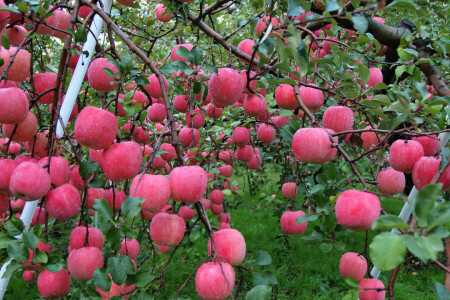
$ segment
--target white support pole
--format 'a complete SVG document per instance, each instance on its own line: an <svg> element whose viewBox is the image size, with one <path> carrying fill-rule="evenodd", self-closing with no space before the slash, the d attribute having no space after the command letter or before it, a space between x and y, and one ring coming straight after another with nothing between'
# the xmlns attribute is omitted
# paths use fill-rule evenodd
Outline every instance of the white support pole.
<svg viewBox="0 0 450 300"><path fill-rule="evenodd" d="M77 65L66 93L65 100L61 107L60 114L62 121L57 123L56 134L61 137L64 133L63 129L67 124L77 97L79 93L81 86L92 56L98 37L103 26L103 20L100 16L95 15L88 35L87 40L83 47L83 53L81 53ZM21 215L21 219L24 225L24 230L27 231L30 225L39 201L35 200L26 203ZM0 300L2 300L6 291L10 278L10 276L3 278L7 268L11 261L11 258L9 261L3 264L0 270ZM105 12L109 14L111 10L112 0L101 0ZM22 237L22 233L14 238L21 239Z"/></svg>
<svg viewBox="0 0 450 300"><path fill-rule="evenodd" d="M399 215L400 218L406 223L409 219L412 213L412 208L410 204L418 194L418 190L414 186L408 197L408 202L405 203ZM441 133L439 136L440 144L440 148L441 148L445 147L450 136L450 133L446 132L445 133ZM371 276L376 279L378 278L381 272L381 270L374 266L371 272ZM391 233L398 234L400 234L399 233L398 229L393 229L392 228Z"/></svg>

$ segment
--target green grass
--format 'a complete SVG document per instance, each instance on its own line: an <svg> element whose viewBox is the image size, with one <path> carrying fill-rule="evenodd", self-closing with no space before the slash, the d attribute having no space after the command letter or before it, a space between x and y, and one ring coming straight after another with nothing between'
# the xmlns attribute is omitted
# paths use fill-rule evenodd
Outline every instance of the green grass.
<svg viewBox="0 0 450 300"><path fill-rule="evenodd" d="M347 251L361 252L364 248L364 233L338 234L331 252L323 253L319 245L323 242L309 241L302 238L312 235L314 225L318 225L319 220L310 222L307 232L300 236L283 236L279 224L279 214L281 210L277 210L276 205L260 201L249 195L247 190L241 198L242 203L238 209L229 209L232 219L232 226L244 235L247 245L247 258L243 265L251 268L252 274L245 270L242 286L237 299L243 299L248 291L254 286L254 280L268 280L275 275L277 283L273 285L272 298L281 299L341 299L351 288L339 274L338 266L341 255ZM187 243L178 250L164 276L166 285L161 287L156 298L173 298L186 279L207 257L206 247L207 237L197 238L192 244ZM436 299L431 288L433 281L443 282L444 273L434 265L415 265L409 264L402 268L395 285L395 293L396 299ZM272 258L272 264L264 266L257 266L248 262L258 250L268 251ZM180 298L198 298L195 291L194 274L180 294ZM383 208L392 213L398 213L403 204L396 200L383 201ZM390 272L383 272L380 279L387 285L389 280ZM217 225L216 217L209 215L212 222ZM236 271L236 286L241 273Z"/></svg>

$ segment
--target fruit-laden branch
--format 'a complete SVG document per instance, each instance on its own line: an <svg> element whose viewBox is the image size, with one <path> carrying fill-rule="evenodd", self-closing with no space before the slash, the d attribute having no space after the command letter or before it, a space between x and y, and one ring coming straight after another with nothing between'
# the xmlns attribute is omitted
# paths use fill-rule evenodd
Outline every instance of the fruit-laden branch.
<svg viewBox="0 0 450 300"><path fill-rule="evenodd" d="M129 47L131 51L144 61L144 62L157 77L159 82L162 95L166 109L167 117L171 125L172 143L176 151L177 157L180 165L184 165L184 161L182 157L176 130L176 123L172 113L171 108L170 102L168 96L168 92L165 86L164 76L162 74L156 66L129 38L110 18L103 10L99 9L97 5L87 0L81 0L84 5L88 6L104 20L105 24L109 27L116 33L119 38L123 40L125 44Z"/></svg>
<svg viewBox="0 0 450 300"><path fill-rule="evenodd" d="M423 62L425 63L419 63L418 66L425 76L433 86L438 94L441 96L450 96L450 90L446 84L444 79L443 79L441 74L437 67L429 63ZM420 50L418 53L419 60L421 58L427 58L431 55L425 50Z"/></svg>

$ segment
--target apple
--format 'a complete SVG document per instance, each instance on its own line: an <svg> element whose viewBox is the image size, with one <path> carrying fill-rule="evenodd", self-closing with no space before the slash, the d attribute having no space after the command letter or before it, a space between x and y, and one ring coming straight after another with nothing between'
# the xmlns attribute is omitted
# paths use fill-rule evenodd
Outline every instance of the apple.
<svg viewBox="0 0 450 300"><path fill-rule="evenodd" d="M78 189L78 190L83 191L85 186L84 181L81 177L79 173L79 167L78 165L75 165L71 166L69 174L69 183L71 184Z"/></svg>
<svg viewBox="0 0 450 300"><path fill-rule="evenodd" d="M250 141L250 134L249 130L245 127L236 127L233 131L231 138L232 139L232 143L237 146L243 146L247 145Z"/></svg>
<svg viewBox="0 0 450 300"><path fill-rule="evenodd" d="M223 192L219 190L213 190L210 196L212 203L217 204L222 204L224 202L225 196Z"/></svg>
<svg viewBox="0 0 450 300"><path fill-rule="evenodd" d="M244 261L246 253L246 243L244 238L238 230L234 229L225 229L215 232L212 236L214 243L215 253L221 262L225 262L234 265L240 265ZM212 252L211 242L211 238L209 238L207 246L209 256L213 255Z"/></svg>
<svg viewBox="0 0 450 300"><path fill-rule="evenodd" d="M2 129L4 136L14 141L19 142L25 142L33 138L36 133L37 129L37 119L32 111L27 111L25 119L21 122L17 124L3 124Z"/></svg>
<svg viewBox="0 0 450 300"><path fill-rule="evenodd" d="M267 124L263 123L259 125L257 129L257 136L259 140L265 144L268 144L272 142L275 137L275 130L272 125Z"/></svg>
<svg viewBox="0 0 450 300"><path fill-rule="evenodd" d="M378 68L374 67L369 69L370 73L370 76L368 81L367 84L369 87L373 87L378 83L382 83L383 81L383 76L382 71Z"/></svg>
<svg viewBox="0 0 450 300"><path fill-rule="evenodd" d="M335 207L337 222L344 227L354 231L366 231L372 226L373 222L377 220L381 211L381 205L377 196L373 194L356 190L346 190L337 199Z"/></svg>
<svg viewBox="0 0 450 300"><path fill-rule="evenodd" d="M202 127L204 125L205 121L205 117L203 113L200 109L197 108L192 111L187 113L186 116L186 126L191 127L197 128L197 129Z"/></svg>
<svg viewBox="0 0 450 300"><path fill-rule="evenodd" d="M148 93L152 98L156 98L157 99L162 98L162 92L159 80L156 74L152 74L152 75L148 77L149 83L149 84L145 86L145 88ZM167 79L163 76L164 86L165 84L165 88L167 91L169 87L168 84Z"/></svg>
<svg viewBox="0 0 450 300"><path fill-rule="evenodd" d="M238 147L236 152L237 158L238 160L246 162L250 162L253 158L255 154L255 152L254 148L250 145L243 145L245 146L240 146Z"/></svg>
<svg viewBox="0 0 450 300"><path fill-rule="evenodd" d="M426 136L414 137L411 139L418 142L422 145L424 152L424 156L432 156L436 154L439 151L440 147L439 141L437 139L436 135L432 135L430 136Z"/></svg>
<svg viewBox="0 0 450 300"><path fill-rule="evenodd" d="M104 150L102 154L102 167L107 177L114 182L133 178L135 176L139 173L142 163L142 153L139 144L131 141L122 142L113 144Z"/></svg>
<svg viewBox="0 0 450 300"><path fill-rule="evenodd" d="M195 211L194 209L189 207L190 206L183 206L178 213L179 216L183 218L185 222L189 222L195 215Z"/></svg>
<svg viewBox="0 0 450 300"><path fill-rule="evenodd" d="M8 71L7 75L7 79L13 81L20 82L24 81L28 77L30 73L31 55L27 50L23 49L17 50L19 49L16 47L10 47L7 51L3 46L0 50L0 56L4 61L3 65L0 68L0 72L3 74L7 67L10 63L11 65ZM11 62L11 59L18 50L17 55L14 57L14 61L12 63Z"/></svg>
<svg viewBox="0 0 450 300"><path fill-rule="evenodd" d="M33 270L25 270L23 273L23 280L26 282L33 282L36 278L36 272Z"/></svg>
<svg viewBox="0 0 450 300"><path fill-rule="evenodd" d="M211 211L212 211L214 215L220 215L223 211L223 204L212 204L211 207Z"/></svg>
<svg viewBox="0 0 450 300"><path fill-rule="evenodd" d="M174 46L171 51L171 61L174 62L178 60L185 61L183 62L189 63L189 60L186 58L180 56L176 53L179 48L182 47L186 48L189 51L191 51L194 46L191 44L181 44Z"/></svg>
<svg viewBox="0 0 450 300"><path fill-rule="evenodd" d="M385 289L383 282L377 279L369 279L365 278L360 281L358 285L358 289L359 299L362 300L384 300L386 292Z"/></svg>
<svg viewBox="0 0 450 300"><path fill-rule="evenodd" d="M49 169L51 181L56 187L58 187L69 182L70 178L69 162L63 157L59 156L52 156L50 160L50 169ZM39 164L44 168L48 163L49 157L45 157L39 160Z"/></svg>
<svg viewBox="0 0 450 300"><path fill-rule="evenodd" d="M180 142L180 144L184 147L188 148L195 147L198 143L200 138L200 134L196 128L191 128L185 127L180 130L178 135Z"/></svg>
<svg viewBox="0 0 450 300"><path fill-rule="evenodd" d="M51 185L51 180L50 176L46 170L42 168L39 164L35 163L28 162L24 162L16 167L11 175L9 186L9 189L13 195L22 199L26 201L32 201L40 199L47 194L50 189Z"/></svg>
<svg viewBox="0 0 450 300"><path fill-rule="evenodd" d="M433 157L423 156L415 163L412 173L412 177L415 187L419 190L428 185L439 170L439 166L442 160L442 157L437 158Z"/></svg>
<svg viewBox="0 0 450 300"><path fill-rule="evenodd" d="M403 140L399 139L394 142L390 147L389 156L390 163L392 168L398 171L406 173L411 173L413 169L415 163L424 155L424 151L422 146L419 142L412 140Z"/></svg>
<svg viewBox="0 0 450 300"><path fill-rule="evenodd" d="M73 229L69 237L69 244L72 250L84 247L85 246L91 247L95 247L101 250L103 249L104 239L102 231L98 228L90 227L88 229L84 226L78 226ZM86 234L88 239L86 242Z"/></svg>
<svg viewBox="0 0 450 300"><path fill-rule="evenodd" d="M200 201L205 211L206 211L212 207L212 204L211 200L204 198L203 197Z"/></svg>
<svg viewBox="0 0 450 300"><path fill-rule="evenodd" d="M255 46L255 42L251 39L244 39L239 43L237 47L238 49L239 50L248 55L251 57L253 52L253 47ZM258 60L259 59L259 55L255 53L254 60ZM247 62L242 59L240 59L241 61L245 62Z"/></svg>
<svg viewBox="0 0 450 300"><path fill-rule="evenodd" d="M206 112L208 116L209 117L213 119L218 119L222 116L223 112L223 108L216 107L214 104L208 104L206 108Z"/></svg>
<svg viewBox="0 0 450 300"><path fill-rule="evenodd" d="M260 168L261 167L262 159L260 155L259 154L255 154L252 159L248 162L247 161L247 166L249 169L253 169L255 170Z"/></svg>
<svg viewBox="0 0 450 300"><path fill-rule="evenodd" d="M166 117L166 109L164 105L159 103L155 103L148 107L147 111L148 119L152 122L159 122L159 123L163 122Z"/></svg>
<svg viewBox="0 0 450 300"><path fill-rule="evenodd" d="M329 153L332 144L329 136L326 130L319 128L313 128L305 127L298 130L294 135L292 142L292 149L297 159L301 162L306 162L316 164L322 163Z"/></svg>
<svg viewBox="0 0 450 300"><path fill-rule="evenodd" d="M73 186L69 184L64 184L50 191L47 195L44 202L46 211L47 211L50 217L53 217L58 220L64 220L76 217L78 215L81 204L81 200L80 195L77 189Z"/></svg>
<svg viewBox="0 0 450 300"><path fill-rule="evenodd" d="M229 264L225 262L209 262L201 265L198 269L195 278L195 282L196 290L200 298L207 300L213 300L224 299L231 295L234 288L235 282L235 273L233 267Z"/></svg>
<svg viewBox="0 0 450 300"><path fill-rule="evenodd" d="M378 173L377 180L378 182L377 187L380 192L386 194L390 195L394 195L402 192L405 188L406 181L404 173L395 170L391 168L387 168L387 169Z"/></svg>
<svg viewBox="0 0 450 300"><path fill-rule="evenodd" d="M86 19L91 12L93 10L90 7L83 5L81 6L80 6L78 14L81 18Z"/></svg>
<svg viewBox="0 0 450 300"><path fill-rule="evenodd" d="M297 98L296 100L294 89L291 85L287 84L282 84L277 87L277 88L275 92L275 99L278 106L283 109L291 110L295 109L298 105Z"/></svg>
<svg viewBox="0 0 450 300"><path fill-rule="evenodd" d="M299 90L300 92L300 96L302 100L305 105L311 112L315 113L319 111L323 104L323 92L319 89L313 88L311 87L301 86Z"/></svg>
<svg viewBox="0 0 450 300"><path fill-rule="evenodd" d="M282 189L281 189L283 197L287 199L294 199L297 195L298 191L297 187L297 183L293 182L287 182L282 185Z"/></svg>
<svg viewBox="0 0 450 300"><path fill-rule="evenodd" d="M150 235L152 239L156 244L164 246L176 246L181 243L184 236L185 228L185 223L182 217L175 214L159 213L151 219L150 228Z"/></svg>
<svg viewBox="0 0 450 300"><path fill-rule="evenodd" d="M261 115L266 109L266 104L265 100L263 96L259 94L250 94L245 97L244 104L244 109L247 116L251 117L255 117Z"/></svg>
<svg viewBox="0 0 450 300"><path fill-rule="evenodd" d="M20 89L15 87L5 88L0 89L0 123L7 124L18 124L24 121L28 114L29 108L29 102L26 93Z"/></svg>
<svg viewBox="0 0 450 300"><path fill-rule="evenodd" d="M76 141L82 145L97 150L104 149L111 145L115 140L118 130L118 122L116 116L107 110L91 106L84 107L79 114L75 123L74 132Z"/></svg>
<svg viewBox="0 0 450 300"><path fill-rule="evenodd" d="M170 198L171 194L171 189L169 180L165 176L161 175L139 174L132 181L130 187L130 197L136 197L145 198L145 202L141 205L143 210L150 212L157 212L163 208L168 202Z"/></svg>
<svg viewBox="0 0 450 300"><path fill-rule="evenodd" d="M378 145L381 140L377 135L375 132L368 131L361 133L361 138L363 141L363 148L366 150L368 150L372 148L372 146ZM370 126L368 126L364 129L372 129L372 127Z"/></svg>
<svg viewBox="0 0 450 300"><path fill-rule="evenodd" d="M278 19L274 17L270 18L269 16L265 16L261 18L260 17L260 21L255 27L255 29L258 35L260 35L265 31L267 27L267 23L269 22L269 17L272 24L274 29L275 28L279 27L279 21Z"/></svg>
<svg viewBox="0 0 450 300"><path fill-rule="evenodd" d="M178 202L195 203L199 201L202 197L206 191L207 185L207 178L206 173L201 167L197 166L181 166L175 168L170 172L169 176L169 180L171 188L171 194L174 201Z"/></svg>
<svg viewBox="0 0 450 300"><path fill-rule="evenodd" d="M367 261L363 256L353 252L346 252L341 258L339 264L339 271L341 275L345 278L352 276L357 282L363 279L367 271L368 267Z"/></svg>
<svg viewBox="0 0 450 300"><path fill-rule="evenodd" d="M301 234L305 232L307 228L308 222L297 223L296 220L297 219L305 215L304 211L299 210L297 211L285 211L282 215L280 221L280 225L283 232L288 235L295 234Z"/></svg>
<svg viewBox="0 0 450 300"><path fill-rule="evenodd" d="M244 83L244 94L252 94L250 90L247 87L247 78L248 70L241 70L241 72L240 73L243 79ZM256 79L252 79L250 83L250 87L253 92L256 90L256 85L257 81ZM256 72L252 71L250 71L249 77L250 79L256 76ZM241 102L241 98L244 99L241 97L238 101L243 104L243 101ZM254 56L257 57L258 55ZM236 101L235 105L237 103ZM241 95L243 96L245 95Z"/></svg>
<svg viewBox="0 0 450 300"><path fill-rule="evenodd" d="M4 158L0 158L0 192L4 192L8 193L9 191L9 187L11 176L18 164L17 162L11 159Z"/></svg>
<svg viewBox="0 0 450 300"><path fill-rule="evenodd" d="M221 214L217 216L217 221L218 219L219 223L229 223L231 222L231 218L230 213L221 213Z"/></svg>
<svg viewBox="0 0 450 300"><path fill-rule="evenodd" d="M167 7L166 7L162 4L158 4L156 7L155 15L156 19L157 19L162 22L170 22L173 16L173 14L166 13L166 11Z"/></svg>
<svg viewBox="0 0 450 300"><path fill-rule="evenodd" d="M103 198L106 199L110 207L114 210L120 210L122 206L126 199L126 196L124 191L110 188L111 189L107 189L103 190Z"/></svg>
<svg viewBox="0 0 450 300"><path fill-rule="evenodd" d="M89 84L93 89L98 91L107 92L112 91L116 87L117 83L114 78L118 78L118 70L116 66L112 62L108 62L106 58L97 58L91 62L87 71L88 80ZM109 76L104 69L108 69L114 73L114 76L112 77Z"/></svg>
<svg viewBox="0 0 450 300"><path fill-rule="evenodd" d="M186 95L177 95L179 96L175 96L173 102L173 107L176 111L181 113L185 113L188 111L189 103L189 97Z"/></svg>
<svg viewBox="0 0 450 300"><path fill-rule="evenodd" d="M334 130L335 132L339 132L351 130L354 122L354 114L352 110L348 107L344 106L329 106L325 111L323 117L323 126L330 129Z"/></svg>
<svg viewBox="0 0 450 300"><path fill-rule="evenodd" d="M170 162L176 159L176 152L175 147L168 143L164 143L160 145L160 150L164 150L168 152L161 154L161 157L168 162Z"/></svg>
<svg viewBox="0 0 450 300"><path fill-rule="evenodd" d="M126 255L130 257L131 259L136 260L139 254L140 250L140 246L139 242L135 239L131 239L125 238L121 243L121 247L119 250L120 255Z"/></svg>
<svg viewBox="0 0 450 300"><path fill-rule="evenodd" d="M241 96L243 92L244 86L244 82L239 72L233 69L229 68L218 68L218 74L212 74L209 80L208 86L209 92L214 100L221 104L225 106L229 106L235 104Z"/></svg>
<svg viewBox="0 0 450 300"><path fill-rule="evenodd" d="M220 167L218 169L220 173L220 175L224 176L228 178L230 178L231 177L233 173L233 169L232 166L227 164Z"/></svg>
<svg viewBox="0 0 450 300"><path fill-rule="evenodd" d="M96 247L89 246L91 247L84 247L77 249L73 249L70 253L67 260L67 266L71 276L76 280L85 281L93 278L94 271L98 268L102 268L104 264L104 259L102 254L100 250Z"/></svg>
<svg viewBox="0 0 450 300"><path fill-rule="evenodd" d="M37 284L39 292L43 298L58 298L65 297L69 293L71 281L68 271L64 267L60 271L53 273L44 269L39 275L37 280Z"/></svg>

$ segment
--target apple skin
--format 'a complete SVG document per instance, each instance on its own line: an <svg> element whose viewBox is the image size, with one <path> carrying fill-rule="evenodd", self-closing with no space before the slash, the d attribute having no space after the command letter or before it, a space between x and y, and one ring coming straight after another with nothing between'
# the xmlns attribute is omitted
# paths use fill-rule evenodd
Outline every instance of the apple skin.
<svg viewBox="0 0 450 300"><path fill-rule="evenodd" d="M422 146L424 150L424 156L432 156L436 154L439 151L440 147L439 141L437 139L436 135L430 135L432 136L427 136L413 137L412 140L419 142Z"/></svg>
<svg viewBox="0 0 450 300"><path fill-rule="evenodd" d="M364 132L361 134L361 138L363 141L363 147L365 150L369 150L370 149L374 146L379 144L379 143L382 139L378 137L376 133L367 131L368 132ZM373 128L370 126L368 126L364 129L369 129Z"/></svg>
<svg viewBox="0 0 450 300"><path fill-rule="evenodd" d="M225 197L224 193L222 191L218 190L213 190L210 196L212 203L217 204L223 204Z"/></svg>
<svg viewBox="0 0 450 300"><path fill-rule="evenodd" d="M58 220L64 220L76 217L78 215L81 204L81 200L80 195L77 189L73 186L69 184L64 184L52 190L48 193L46 197L44 202L46 210L50 216Z"/></svg>
<svg viewBox="0 0 450 300"><path fill-rule="evenodd" d="M176 159L176 151L173 145L172 145L168 143L164 143L160 145L160 150L166 150L167 152L160 155L162 158L168 162L170 162Z"/></svg>
<svg viewBox="0 0 450 300"><path fill-rule="evenodd" d="M247 166L250 170L251 169L255 170L260 168L262 163L262 159L260 155L259 154L255 154L251 160L252 161L247 162Z"/></svg>
<svg viewBox="0 0 450 300"><path fill-rule="evenodd" d="M250 141L250 134L249 130L245 127L236 127L233 131L231 138L232 139L232 143L237 146L242 146L247 145Z"/></svg>
<svg viewBox="0 0 450 300"><path fill-rule="evenodd" d="M103 249L104 241L103 233L100 229L92 227L87 228L84 226L78 226L73 229L69 237L69 244L72 250L84 247L85 240L86 238L86 234L87 230L89 231L87 244L86 246L99 248L100 252Z"/></svg>
<svg viewBox="0 0 450 300"><path fill-rule="evenodd" d="M70 278L68 271L63 267L61 270L55 273L52 273L46 270L41 271L38 277L37 282L38 289L42 297L47 299L52 298L56 298L65 297L69 292L71 283Z"/></svg>
<svg viewBox="0 0 450 300"><path fill-rule="evenodd" d="M173 16L173 14L170 14L166 13L165 15L165 12L167 8L162 4L158 4L156 7L155 15L156 19L157 19L162 22L170 22Z"/></svg>
<svg viewBox="0 0 450 300"><path fill-rule="evenodd" d="M100 250L96 247L84 247L77 249L73 249L70 253L67 260L67 266L71 276L76 280L83 281L88 280L93 278L93 274L96 269L104 267L104 259L102 254Z"/></svg>
<svg viewBox="0 0 450 300"><path fill-rule="evenodd" d="M196 290L200 298L207 300L213 300L224 299L228 297L232 292L234 288L235 282L235 273L233 267L229 264L225 262L210 262L202 264L198 269L195 278L195 282Z"/></svg>
<svg viewBox="0 0 450 300"><path fill-rule="evenodd" d="M211 209L212 205L212 204L211 200L204 198L203 198L198 202L202 202L200 203L202 204L205 211L208 211L206 210Z"/></svg>
<svg viewBox="0 0 450 300"><path fill-rule="evenodd" d="M211 209L211 210L214 215L220 215L223 211L223 204L212 204Z"/></svg>
<svg viewBox="0 0 450 300"><path fill-rule="evenodd" d="M111 180L115 182L132 178L139 173L142 163L142 153L139 144L131 141L122 142L113 144L104 150L102 154L102 167L106 176Z"/></svg>
<svg viewBox="0 0 450 300"><path fill-rule="evenodd" d="M276 102L280 108L284 109L291 110L295 109L298 105L298 103L296 99L294 89L291 85L287 84L282 84L277 87L277 88L275 92L275 98Z"/></svg>
<svg viewBox="0 0 450 300"><path fill-rule="evenodd" d="M206 173L202 167L196 166L180 166L182 167L177 167L172 170L169 175L169 179L171 190L171 194L174 201L178 202L195 203L199 201L202 197L206 191L207 185L207 178Z"/></svg>
<svg viewBox="0 0 450 300"><path fill-rule="evenodd" d="M223 105L228 106L232 105L239 100L243 92L244 86L244 82L239 72L233 69L229 68L218 68L218 74L213 73L210 78L208 84L209 92L214 100Z"/></svg>
<svg viewBox="0 0 450 300"><path fill-rule="evenodd" d="M412 173L413 182L416 188L420 190L424 187L429 184L435 175L439 170L439 166L442 159L441 157L437 158L433 157L423 156L415 163Z"/></svg>
<svg viewBox="0 0 450 300"><path fill-rule="evenodd" d="M387 168L386 170L379 172L377 179L378 182L377 187L380 192L389 195L393 195L397 194L401 192L405 189L406 179L404 173L397 171L392 168Z"/></svg>
<svg viewBox="0 0 450 300"><path fill-rule="evenodd" d="M14 132L15 124L3 124L2 129L4 136L16 142L24 142L28 141L33 138L36 133L38 124L37 123L37 119L32 111L27 111L25 119L21 122L17 124L17 127Z"/></svg>
<svg viewBox="0 0 450 300"><path fill-rule="evenodd" d="M244 238L240 232L235 229L225 229L217 231L213 234L214 246L216 253L221 262L225 262L234 265L240 265L244 261L246 253L246 243ZM211 242L210 238L207 245L208 255L210 256L212 255Z"/></svg>
<svg viewBox="0 0 450 300"><path fill-rule="evenodd" d="M96 107L88 106L83 108L79 114L75 123L74 133L77 142L84 146L97 150L99 150L109 147L114 141L118 131L118 122L116 116L110 112Z"/></svg>
<svg viewBox="0 0 450 300"><path fill-rule="evenodd" d="M287 199L293 199L296 197L298 192L297 185L295 182L287 182L282 185L282 189L281 189L283 197Z"/></svg>
<svg viewBox="0 0 450 300"><path fill-rule="evenodd" d="M268 144L272 142L275 137L275 129L270 125L262 123L262 124L259 125L257 129L257 136L259 140L265 144Z"/></svg>
<svg viewBox="0 0 450 300"><path fill-rule="evenodd" d="M122 206L123 202L124 203L126 199L125 191L121 190L114 189L114 195L113 193L113 189L111 188L109 189L105 189L103 192L103 196L107 201L110 207L114 210L120 210Z"/></svg>
<svg viewBox="0 0 450 300"><path fill-rule="evenodd" d="M11 175L9 186L9 190L10 190L12 194L26 201L31 201L35 200L40 199L47 194L50 189L51 185L51 181L50 176L46 170L42 168L39 164L28 162L24 162L17 166Z"/></svg>
<svg viewBox="0 0 450 300"><path fill-rule="evenodd" d="M50 173L51 182L57 187L58 187L69 182L70 178L70 174L69 163L64 157L58 156L52 156L50 162ZM39 160L39 164L43 167L48 164L48 157L45 157Z"/></svg>
<svg viewBox="0 0 450 300"><path fill-rule="evenodd" d="M81 18L86 19L89 14L91 13L92 9L90 7L83 5L81 6L80 6L78 14Z"/></svg>
<svg viewBox="0 0 450 300"><path fill-rule="evenodd" d="M294 135L292 142L292 148L295 155L297 159L301 162L307 162L316 164L320 164L327 156L331 148L332 144L328 134L324 129L320 128L300 128Z"/></svg>
<svg viewBox="0 0 450 300"><path fill-rule="evenodd" d="M112 91L116 87L117 83L114 78L118 76L118 70L116 66L112 63L107 61L107 58L98 58L93 60L90 65L87 72L88 80L90 86L95 90L103 92L107 92ZM115 77L111 77L104 71L104 68L109 69L114 73Z"/></svg>
<svg viewBox="0 0 450 300"><path fill-rule="evenodd" d="M255 42L251 39L244 39L239 43L237 47L238 49L251 57L253 52L253 47L255 46ZM254 59L257 60L259 59L259 55L257 54L256 53ZM241 61L246 62L245 60L241 59L240 59Z"/></svg>
<svg viewBox="0 0 450 300"><path fill-rule="evenodd" d="M323 117L323 123L324 127L334 130L336 132L340 132L344 131L351 130L354 123L354 114L352 110L348 107L344 106L329 106L325 111Z"/></svg>
<svg viewBox="0 0 450 300"><path fill-rule="evenodd" d="M406 173L411 173L413 170L414 164L424 155L424 151L422 146L419 142L412 140L397 140L390 146L389 157L390 163L392 168L398 171Z"/></svg>
<svg viewBox="0 0 450 300"><path fill-rule="evenodd" d="M217 221L218 219L219 223L230 223L231 221L231 217L229 213L221 213L221 214L217 216Z"/></svg>
<svg viewBox="0 0 450 300"><path fill-rule="evenodd" d="M28 51L24 49L20 49L15 57L13 62L10 67L7 74L7 79L12 81L21 82L25 80L29 76L30 72L31 59L31 55ZM4 59L4 64L0 68L0 72L3 74L6 68L10 64L11 59L18 49L17 47L10 47L7 51L3 46L0 50L0 57Z"/></svg>
<svg viewBox="0 0 450 300"><path fill-rule="evenodd" d="M5 88L0 89L0 123L7 124L18 124L24 121L27 116L29 109L29 102L26 93L20 89L15 87Z"/></svg>
<svg viewBox="0 0 450 300"><path fill-rule="evenodd" d="M323 104L323 92L319 89L313 88L311 87L301 86L299 90L300 92L300 96L302 100L305 105L311 112L315 113L319 111Z"/></svg>
<svg viewBox="0 0 450 300"><path fill-rule="evenodd" d="M147 211L156 213L163 208L168 202L170 198L171 194L171 189L169 180L165 176L161 175L156 175L144 174L142 177L142 174L138 174L133 180L130 186L130 197L139 197L147 199L142 204L142 209Z"/></svg>
<svg viewBox="0 0 450 300"><path fill-rule="evenodd" d="M218 119L222 116L223 112L223 108L220 108L216 106L213 104L208 104L206 108L206 112L208 117L214 119Z"/></svg>
<svg viewBox="0 0 450 300"><path fill-rule="evenodd" d="M190 206L184 206L179 210L178 215L183 218L185 222L189 222L195 215L195 211L194 209L189 207Z"/></svg>
<svg viewBox="0 0 450 300"><path fill-rule="evenodd" d="M151 219L150 228L150 235L152 239L156 244L164 246L176 246L181 243L184 236L185 229L185 223L182 217L175 214L159 213Z"/></svg>
<svg viewBox="0 0 450 300"><path fill-rule="evenodd" d="M158 77L157 78L156 74L152 74L152 75L148 77L149 83L145 88L149 95L153 98L157 99L162 98L162 92ZM163 75L163 79L166 90L168 90L169 86L166 78Z"/></svg>
<svg viewBox="0 0 450 300"><path fill-rule="evenodd" d="M119 250L120 255L126 255L130 257L131 259L136 260L139 254L140 250L140 246L139 242L135 239L131 239L125 238L121 243L121 247Z"/></svg>
<svg viewBox="0 0 450 300"><path fill-rule="evenodd" d="M187 113L186 116L186 126L189 127L193 127L197 129L201 128L204 125L205 121L205 117L203 113L200 109L195 109L192 111ZM192 122L191 120L192 118Z"/></svg>
<svg viewBox="0 0 450 300"><path fill-rule="evenodd" d="M220 175L224 176L228 178L230 178L231 177L233 173L233 169L231 165L226 164L218 168Z"/></svg>
<svg viewBox="0 0 450 300"><path fill-rule="evenodd" d="M300 224L296 222L296 219L301 217L305 215L304 211L299 210L297 211L285 211L282 215L280 221L280 225L283 232L288 235L297 234L301 234L305 232L307 228L308 222L304 222Z"/></svg>
<svg viewBox="0 0 450 300"><path fill-rule="evenodd" d="M160 123L163 122L166 117L166 109L164 105L159 103L154 103L147 109L148 119L152 122L156 122Z"/></svg>
<svg viewBox="0 0 450 300"><path fill-rule="evenodd" d="M339 264L339 271L342 277L346 278L350 276L354 278L358 282L363 279L367 271L368 267L367 261L362 255L358 255L358 253L350 252L346 252L341 258Z"/></svg>
<svg viewBox="0 0 450 300"><path fill-rule="evenodd" d="M194 46L191 44L181 44L174 46L171 51L171 58L172 62L174 62L178 60L185 61L183 62L189 63L189 60L176 54L178 48L183 47L190 51L191 51Z"/></svg>
<svg viewBox="0 0 450 300"><path fill-rule="evenodd" d="M79 167L78 165L74 165L72 166L71 166L69 174L69 183L76 187L78 190L83 191L85 186L84 181L81 177L79 173Z"/></svg>
<svg viewBox="0 0 450 300"><path fill-rule="evenodd" d="M262 114L266 109L266 104L265 99L262 95L258 94L250 94L245 97L244 104L244 110L248 117L256 117Z"/></svg>
<svg viewBox="0 0 450 300"><path fill-rule="evenodd" d="M46 73L41 73L33 75L33 81L36 93L41 94L45 92L47 90L51 88L54 88L56 83L57 78L57 74L52 72L44 72ZM54 90L43 95L39 98L38 102L42 104L49 104L53 103L53 100Z"/></svg>
<svg viewBox="0 0 450 300"><path fill-rule="evenodd" d="M186 95L177 95L179 96L175 96L173 102L173 106L176 111L182 113L186 113L188 110L189 97Z"/></svg>
<svg viewBox="0 0 450 300"><path fill-rule="evenodd" d="M384 290L380 291L374 290L364 290L367 289L374 289L378 288L381 289L385 289L383 282L377 279L369 279L365 278L360 281L358 285L358 289L359 299L362 300L384 300L385 298L386 291Z"/></svg>
<svg viewBox="0 0 450 300"><path fill-rule="evenodd" d="M0 161L0 192L5 192L9 193L9 187L11 176L13 172L18 165L18 164L15 160L5 158L1 158Z"/></svg>
<svg viewBox="0 0 450 300"><path fill-rule="evenodd" d="M383 81L383 76L382 71L378 68L374 67L369 69L370 73L370 76L368 81L367 84L369 87L373 87L378 83L382 83Z"/></svg>
<svg viewBox="0 0 450 300"><path fill-rule="evenodd" d="M33 270L25 270L23 273L23 280L26 282L33 282L36 278L36 272Z"/></svg>
<svg viewBox="0 0 450 300"><path fill-rule="evenodd" d="M366 192L355 190L346 190L337 199L335 207L337 222L344 227L354 231L365 231L369 229L374 221L378 219L381 211L381 205L377 196Z"/></svg>
<svg viewBox="0 0 450 300"><path fill-rule="evenodd" d="M178 135L179 137L180 143L183 147L187 148L194 147L198 144L200 138L200 134L196 128L191 128L185 127L180 130L180 131Z"/></svg>
<svg viewBox="0 0 450 300"><path fill-rule="evenodd" d="M239 161L250 162L253 158L255 154L255 152L252 146L250 145L246 145L238 147L236 152L237 158Z"/></svg>

